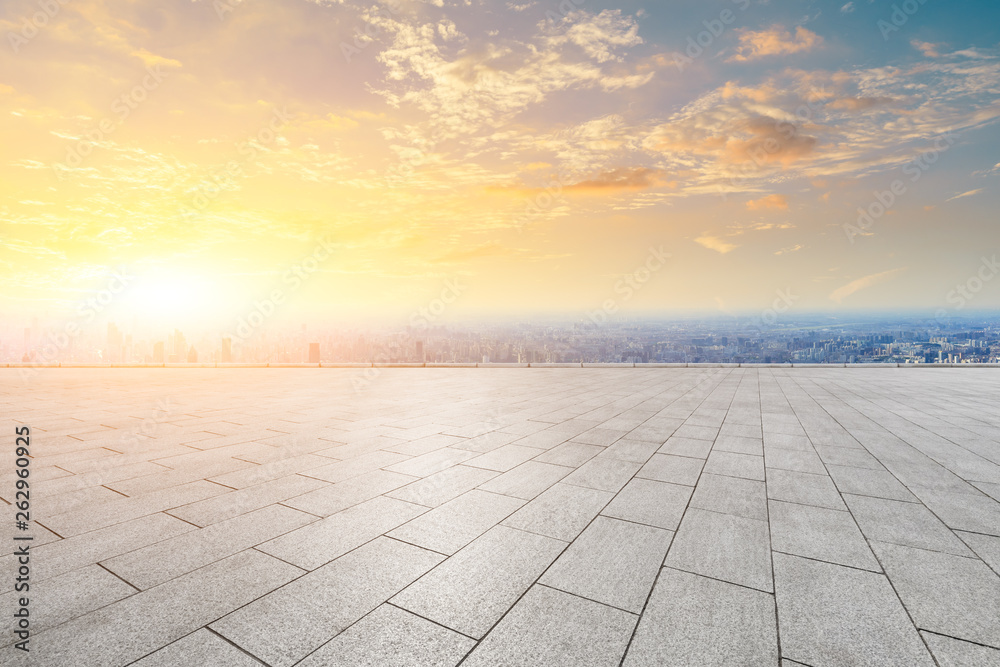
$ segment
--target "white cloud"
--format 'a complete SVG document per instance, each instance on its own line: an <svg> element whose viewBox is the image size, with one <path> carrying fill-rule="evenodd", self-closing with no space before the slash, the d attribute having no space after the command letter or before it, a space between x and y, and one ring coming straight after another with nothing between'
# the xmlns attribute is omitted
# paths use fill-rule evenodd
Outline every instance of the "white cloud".
<svg viewBox="0 0 1000 667"><path fill-rule="evenodd" d="M905 267L866 276L853 281L833 291L828 297L839 304L846 298L860 291L885 281L893 277L906 270Z"/></svg>

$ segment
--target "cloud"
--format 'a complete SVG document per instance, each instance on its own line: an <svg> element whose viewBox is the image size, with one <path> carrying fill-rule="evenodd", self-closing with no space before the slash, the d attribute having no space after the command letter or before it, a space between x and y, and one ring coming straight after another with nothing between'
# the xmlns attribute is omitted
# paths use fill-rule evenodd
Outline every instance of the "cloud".
<svg viewBox="0 0 1000 667"><path fill-rule="evenodd" d="M853 1L847 3L840 8L840 12L846 14L853 13L855 9Z"/></svg>
<svg viewBox="0 0 1000 667"><path fill-rule="evenodd" d="M713 250L722 254L726 254L739 247L738 245L728 243L716 237L708 236L703 236L695 239L695 242L708 249Z"/></svg>
<svg viewBox="0 0 1000 667"><path fill-rule="evenodd" d="M892 97L844 97L829 103L827 107L832 109L846 111L864 111L875 107L889 105L897 100Z"/></svg>
<svg viewBox="0 0 1000 667"><path fill-rule="evenodd" d="M754 211L771 209L786 210L789 208L787 198L783 195L777 194L773 194L757 200L753 200L746 202L747 209Z"/></svg>
<svg viewBox="0 0 1000 667"><path fill-rule="evenodd" d="M962 198L967 197L973 196L983 192L984 188L980 188L969 191L950 197L945 201L950 201Z"/></svg>
<svg viewBox="0 0 1000 667"><path fill-rule="evenodd" d="M612 52L617 48L633 46L644 43L638 35L638 25L633 17L622 17L621 10L605 10L594 16L582 10L568 13L555 29L555 34L549 37L549 43L558 46L568 43L578 46L591 58L600 63L612 61L623 61L622 57Z"/></svg>
<svg viewBox="0 0 1000 667"><path fill-rule="evenodd" d="M885 281L906 270L905 267L870 275L853 281L833 291L828 297L839 304L847 297L857 292Z"/></svg>
<svg viewBox="0 0 1000 667"><path fill-rule="evenodd" d="M790 247L780 249L773 254L777 255L781 255L796 252L805 247L801 244L797 244Z"/></svg>
<svg viewBox="0 0 1000 667"><path fill-rule="evenodd" d="M922 53L926 57L936 58L941 55L938 48L944 44L940 43L936 43L924 42L916 39L912 39L909 44Z"/></svg>
<svg viewBox="0 0 1000 667"><path fill-rule="evenodd" d="M801 26L797 26L793 35L786 29L779 25L763 30L758 31L744 30L740 31L737 52L726 61L729 62L741 62L753 60L768 56L791 54L810 51L823 43L823 38L815 33Z"/></svg>
<svg viewBox="0 0 1000 667"><path fill-rule="evenodd" d="M638 168L623 168L606 171L600 174L597 178L583 181L566 186L565 191L606 191L629 190L640 190L667 185L662 170L640 167Z"/></svg>

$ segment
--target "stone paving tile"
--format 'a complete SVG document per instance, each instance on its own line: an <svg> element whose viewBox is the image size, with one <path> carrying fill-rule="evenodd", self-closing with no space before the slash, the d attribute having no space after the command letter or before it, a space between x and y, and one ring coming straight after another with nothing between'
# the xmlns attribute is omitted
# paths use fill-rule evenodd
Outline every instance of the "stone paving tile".
<svg viewBox="0 0 1000 667"><path fill-rule="evenodd" d="M101 565L140 590L145 590L181 575L229 556L317 520L315 516L279 505L270 505L261 509L165 540L141 549L101 561Z"/></svg>
<svg viewBox="0 0 1000 667"><path fill-rule="evenodd" d="M379 537L373 541L256 600L213 623L211 628L273 667L286 667L294 664L383 603L443 560L442 556L395 540Z"/></svg>
<svg viewBox="0 0 1000 667"><path fill-rule="evenodd" d="M779 630L783 657L809 665L829 665L847 667L858 665L905 667L933 667L934 663L898 598L884 575L778 553L774 553L774 561Z"/></svg>
<svg viewBox="0 0 1000 667"><path fill-rule="evenodd" d="M490 452L465 461L465 465L501 472L506 472L544 453L543 450L511 444L505 445Z"/></svg>
<svg viewBox="0 0 1000 667"><path fill-rule="evenodd" d="M827 474L821 458L813 451L805 451L771 447L765 449L764 454L765 466L770 469L778 469L823 475Z"/></svg>
<svg viewBox="0 0 1000 667"><path fill-rule="evenodd" d="M348 508L397 489L417 480L417 477L379 469L330 485L326 485L314 490L283 501L284 505L321 517L326 517Z"/></svg>
<svg viewBox="0 0 1000 667"><path fill-rule="evenodd" d="M124 599L41 633L33 638L32 665L73 665L79 667L123 665L138 659L194 631L215 619L281 586L302 574L302 570L259 552L248 550L219 561L162 585Z"/></svg>
<svg viewBox="0 0 1000 667"><path fill-rule="evenodd" d="M691 506L710 511L734 515L752 519L766 521L768 512L765 482L707 474L703 474L691 499Z"/></svg>
<svg viewBox="0 0 1000 667"><path fill-rule="evenodd" d="M924 665L930 660L911 615L940 664L994 664L994 609L1000 560L1000 408L994 369L625 369L383 369L377 391L353 392L350 369L327 369L319 384L315 370L46 370L16 393L0 391L3 418L36 424L41 438L32 471L37 503L32 576L40 640L55 637L56 648L32 657L32 665L256 664L289 637L295 652L276 660L311 665L456 664L471 649L470 665L619 665L637 620L640 626L624 664ZM180 406L153 437L126 443L121 437L166 394ZM5 543L0 551L0 604L11 596L16 560ZM672 535L670 554L659 558L631 533ZM228 614L246 652L206 627ZM770 583L773 557L782 653L778 656ZM133 575L146 590L138 592L97 562ZM559 574L561 591L535 581ZM609 524L623 535L594 539ZM14 479L0 470L1 496ZM43 606L60 622L47 630ZM6 450L0 450L0 468L10 469ZM311 521L299 527L283 513Z"/></svg>
<svg viewBox="0 0 1000 667"><path fill-rule="evenodd" d="M827 468L831 477L842 494L860 495L901 501L918 502L917 498L890 473L883 469L867 469L827 464Z"/></svg>
<svg viewBox="0 0 1000 667"><path fill-rule="evenodd" d="M603 451L604 447L576 442L567 442L534 457L536 461L575 468L579 467Z"/></svg>
<svg viewBox="0 0 1000 667"><path fill-rule="evenodd" d="M666 665L774 665L778 658L778 649L774 598L769 594L677 570L663 568L624 661L624 667L658 667Z"/></svg>
<svg viewBox="0 0 1000 667"><path fill-rule="evenodd" d="M425 477L444 470L458 464L477 458L476 453L444 446L428 453L414 457L402 462L387 466L385 470L413 477Z"/></svg>
<svg viewBox="0 0 1000 667"><path fill-rule="evenodd" d="M594 458L581 466L563 480L563 483L617 493L638 472L642 464L624 460L612 459Z"/></svg>
<svg viewBox="0 0 1000 667"><path fill-rule="evenodd" d="M691 487L635 478L630 481L615 497L600 514L606 516L674 531L676 531L692 493Z"/></svg>
<svg viewBox="0 0 1000 667"><path fill-rule="evenodd" d="M113 557L197 529L192 525L165 514L155 514L37 547L32 563L32 582L38 582L96 563L100 560ZM1 582L7 591L13 589L13 576ZM13 555L4 557L9 562L13 562Z"/></svg>
<svg viewBox="0 0 1000 667"><path fill-rule="evenodd" d="M531 500L571 473L574 469L566 467L532 461L528 461L478 486L480 490L516 497L526 500Z"/></svg>
<svg viewBox="0 0 1000 667"><path fill-rule="evenodd" d="M775 501L769 501L770 514L771 544L773 550L832 563L881 572L880 567L851 515L846 512L811 506Z"/></svg>
<svg viewBox="0 0 1000 667"><path fill-rule="evenodd" d="M542 584L637 614L641 612L673 535L670 531L599 516L588 527L567 549L539 580Z"/></svg>
<svg viewBox="0 0 1000 667"><path fill-rule="evenodd" d="M713 450L706 461L704 472L708 473L764 481L764 456L756 456Z"/></svg>
<svg viewBox="0 0 1000 667"><path fill-rule="evenodd" d="M426 512L427 508L381 496L300 528L296 530L259 545L257 549L307 570L313 570L334 559Z"/></svg>
<svg viewBox="0 0 1000 667"><path fill-rule="evenodd" d="M860 496L844 495L850 509L866 538L889 543L947 552L963 556L972 556L971 552L954 533L923 505L912 503Z"/></svg>
<svg viewBox="0 0 1000 667"><path fill-rule="evenodd" d="M589 488L557 483L510 516L501 524L568 542L575 539L610 501L614 497L613 493Z"/></svg>
<svg viewBox="0 0 1000 667"><path fill-rule="evenodd" d="M913 487L912 492L935 514L948 526L953 529L986 534L1000 537L1000 502L984 494L958 493L928 489L921 487Z"/></svg>
<svg viewBox="0 0 1000 667"><path fill-rule="evenodd" d="M664 454L654 454L636 474L637 477L659 481L691 486L695 486L704 465L704 461L698 458L694 458Z"/></svg>
<svg viewBox="0 0 1000 667"><path fill-rule="evenodd" d="M535 585L526 594L464 661L461 667L583 667L617 667L633 632L638 616L540 585Z"/></svg>
<svg viewBox="0 0 1000 667"><path fill-rule="evenodd" d="M187 667L196 658L201 665L223 667L259 667L264 664L247 654L210 631L205 629L201 629L180 639L134 663L134 667Z"/></svg>
<svg viewBox="0 0 1000 667"><path fill-rule="evenodd" d="M64 537L71 537L167 510L216 496L226 492L224 487L207 481L199 480L176 487L161 490L131 498L122 497L111 501L45 518L39 522L47 528Z"/></svg>
<svg viewBox="0 0 1000 667"><path fill-rule="evenodd" d="M1000 577L978 559L873 541L872 546L883 565L889 578L918 628L957 638L1000 648L1000 581Z"/></svg>
<svg viewBox="0 0 1000 667"><path fill-rule="evenodd" d="M98 565L90 565L38 583L31 582L29 591L31 628L32 633L43 631L134 594L137 590ZM18 606L19 598L25 597L25 592L11 591L0 596L0 608L12 613Z"/></svg>
<svg viewBox="0 0 1000 667"><path fill-rule="evenodd" d="M924 631L920 633L941 667L1000 667L1000 650L998 650L929 632Z"/></svg>
<svg viewBox="0 0 1000 667"><path fill-rule="evenodd" d="M393 604L473 638L482 638L563 551L568 543L504 526L497 526L481 536L390 600Z"/></svg>
<svg viewBox="0 0 1000 667"><path fill-rule="evenodd" d="M712 442L704 440L672 436L658 449L658 453L707 459L712 448Z"/></svg>
<svg viewBox="0 0 1000 667"><path fill-rule="evenodd" d="M328 667L334 665L357 667L454 667L475 646L475 641L391 605L382 605L299 663L298 667Z"/></svg>
<svg viewBox="0 0 1000 667"><path fill-rule="evenodd" d="M202 527L241 515L330 485L326 482L293 474L257 485L251 486L169 510L169 514L188 522Z"/></svg>
<svg viewBox="0 0 1000 667"><path fill-rule="evenodd" d="M506 518L525 504L524 500L477 490L473 490L430 511L387 533L391 537L444 554L451 555Z"/></svg>
<svg viewBox="0 0 1000 667"><path fill-rule="evenodd" d="M664 564L670 567L767 592L773 592L770 543L767 522L692 508L685 515Z"/></svg>
<svg viewBox="0 0 1000 667"><path fill-rule="evenodd" d="M767 499L810 505L832 509L847 510L846 506L831 478L825 475L821 475L776 469L770 469L767 475Z"/></svg>
<svg viewBox="0 0 1000 667"><path fill-rule="evenodd" d="M389 497L433 508L452 500L500 475L498 472L479 468L457 465L429 476L386 494Z"/></svg>
<svg viewBox="0 0 1000 667"><path fill-rule="evenodd" d="M630 439L631 435L620 440L609 446L598 454L597 458L609 458L643 464L659 449L661 443L653 441L647 441Z"/></svg>

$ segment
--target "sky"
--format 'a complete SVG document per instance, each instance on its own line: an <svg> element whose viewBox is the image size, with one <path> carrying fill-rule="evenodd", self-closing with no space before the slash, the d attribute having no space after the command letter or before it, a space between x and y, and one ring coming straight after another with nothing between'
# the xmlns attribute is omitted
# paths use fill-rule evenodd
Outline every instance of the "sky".
<svg viewBox="0 0 1000 667"><path fill-rule="evenodd" d="M783 298L793 312L914 309L958 311L1000 308L997 212L1000 208L1000 4L968 1L632 0L391 0L4 0L0 16L0 317L77 314L96 297L114 316L226 322L253 308L339 321L376 317L405 322L416 307L447 302L448 318L612 311L616 314L729 313L759 310Z"/></svg>

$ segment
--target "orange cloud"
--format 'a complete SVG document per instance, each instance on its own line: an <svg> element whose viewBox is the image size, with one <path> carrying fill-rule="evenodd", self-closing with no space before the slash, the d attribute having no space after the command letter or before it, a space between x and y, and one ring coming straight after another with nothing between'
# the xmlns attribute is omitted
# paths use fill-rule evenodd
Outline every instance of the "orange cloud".
<svg viewBox="0 0 1000 667"><path fill-rule="evenodd" d="M739 247L738 245L732 244L716 237L708 236L703 236L694 239L696 243L708 249L713 250L722 254L726 254Z"/></svg>
<svg viewBox="0 0 1000 667"><path fill-rule="evenodd" d="M773 194L757 200L753 200L746 202L747 208L752 211L772 209L785 210L789 209L787 198L783 195L777 194Z"/></svg>
<svg viewBox="0 0 1000 667"><path fill-rule="evenodd" d="M757 31L743 30L739 36L739 44L736 54L729 58L726 62L743 62L774 55L783 55L809 51L822 44L823 38L815 33L801 26L797 26L794 35L781 26L776 25L764 30Z"/></svg>
<svg viewBox="0 0 1000 667"><path fill-rule="evenodd" d="M830 109L849 111L864 111L879 106L891 104L896 101L893 97L846 97L835 100L827 105Z"/></svg>
<svg viewBox="0 0 1000 667"><path fill-rule="evenodd" d="M941 55L937 48L943 44L937 43L924 42L913 38L910 43L914 48L921 52L924 56L934 58L938 57Z"/></svg>
<svg viewBox="0 0 1000 667"><path fill-rule="evenodd" d="M661 170L642 167L636 168L621 168L608 171L602 173L594 179L583 181L567 186L564 190L571 191L597 191L640 190L667 185L671 185L664 178L664 174Z"/></svg>

